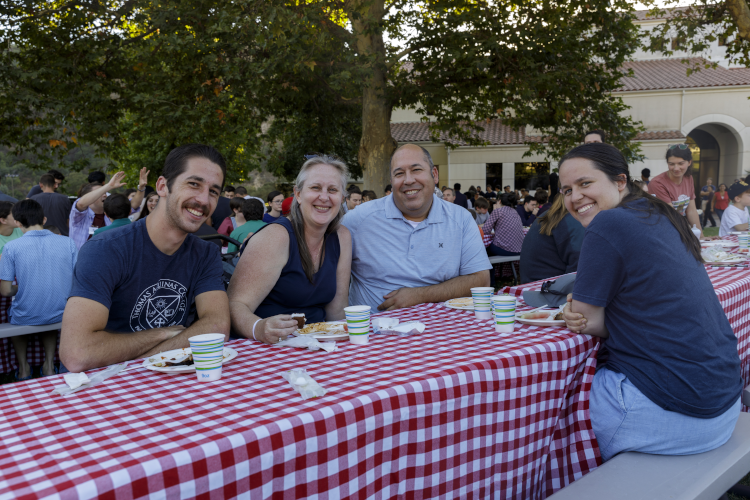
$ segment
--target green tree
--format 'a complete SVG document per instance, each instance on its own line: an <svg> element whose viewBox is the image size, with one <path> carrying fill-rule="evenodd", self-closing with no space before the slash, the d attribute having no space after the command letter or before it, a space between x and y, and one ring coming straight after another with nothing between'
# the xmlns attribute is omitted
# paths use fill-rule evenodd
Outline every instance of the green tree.
<svg viewBox="0 0 750 500"><path fill-rule="evenodd" d="M697 0L686 6L681 6L679 0L664 0L657 5L653 0L649 0L643 3L650 7L649 17L658 18L664 21L651 31L647 39L647 49L672 56L677 49L693 54L705 53L714 41L726 46L726 57L729 62L746 66L750 65L750 9L746 0ZM695 63L687 68L688 74L717 63Z"/></svg>
<svg viewBox="0 0 750 500"><path fill-rule="evenodd" d="M620 66L639 44L632 21L631 4L623 0L585 0L539 2L504 0L497 2L454 0L355 0L175 1L115 0L107 2L0 0L0 40L6 48L0 60L0 141L18 153L31 151L46 158L65 155L70 143L87 142L132 172L147 165L155 176L167 151L181 142L205 142L219 147L233 167L229 180L244 178L248 172L265 164L277 172L291 177L301 152L317 151L336 154L352 162L355 150L368 188L379 189L388 182L388 160L396 145L390 133L391 112L397 107L414 107L428 116L433 139L448 144L482 144L476 134L488 119L499 118L512 127L531 126L547 139L529 142L531 150L555 157L579 142L585 129L602 127L630 159L638 157L638 147L630 144L639 126L623 114L627 107L610 93L619 87Z"/></svg>

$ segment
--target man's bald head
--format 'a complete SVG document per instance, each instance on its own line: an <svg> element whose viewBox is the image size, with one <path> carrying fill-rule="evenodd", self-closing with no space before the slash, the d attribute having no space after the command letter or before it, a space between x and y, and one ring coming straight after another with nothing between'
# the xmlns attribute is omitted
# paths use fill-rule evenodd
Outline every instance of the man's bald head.
<svg viewBox="0 0 750 500"><path fill-rule="evenodd" d="M420 152L422 155L425 166L431 171L434 166L432 161L431 156L427 150L423 147L419 146L415 144L406 144L397 148L393 153L391 157L390 166L390 172L392 177L393 175L394 159L399 155L407 152L411 153Z"/></svg>

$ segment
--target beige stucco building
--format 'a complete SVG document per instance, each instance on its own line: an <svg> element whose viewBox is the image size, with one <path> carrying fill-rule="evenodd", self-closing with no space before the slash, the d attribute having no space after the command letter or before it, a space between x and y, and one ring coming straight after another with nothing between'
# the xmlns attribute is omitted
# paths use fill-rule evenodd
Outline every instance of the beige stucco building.
<svg viewBox="0 0 750 500"><path fill-rule="evenodd" d="M696 185L701 187L710 176L717 185L722 182L728 185L736 178L745 177L750 170L750 69L728 65L724 56L725 48L716 42L707 53L698 55L677 52L669 58L639 51L626 66L633 69L634 76L623 79L622 89L615 93L631 108L627 111L635 120L643 123L647 131L637 137L646 160L631 165L631 174L638 179L643 168L648 166L653 176L666 170L665 152L670 144L688 142L693 150ZM440 186L461 183L463 191L471 185L499 184L533 189L544 182L544 175L557 165L541 157L524 157L526 131L514 131L496 121L489 124L482 135L490 145L482 147L461 147L451 150L430 141L426 123L420 121L422 117L411 109L396 109L392 116L392 135L399 143L416 142L428 148L440 170ZM716 69L704 69L687 77L687 65L680 61L689 57L699 63L698 57L718 62ZM638 23L643 30L648 30L661 21L646 19L645 13L639 13Z"/></svg>

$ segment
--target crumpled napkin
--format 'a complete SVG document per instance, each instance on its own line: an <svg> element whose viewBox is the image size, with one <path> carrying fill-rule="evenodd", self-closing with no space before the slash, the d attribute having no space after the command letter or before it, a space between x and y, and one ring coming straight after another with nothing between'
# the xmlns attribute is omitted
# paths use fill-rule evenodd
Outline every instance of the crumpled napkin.
<svg viewBox="0 0 750 500"><path fill-rule="evenodd" d="M304 335L297 337L287 337L287 339L274 344L275 347L289 347L306 348L312 351L320 350L321 349L327 352L332 352L338 348L336 342L321 342L309 335Z"/></svg>
<svg viewBox="0 0 750 500"><path fill-rule="evenodd" d="M110 367L95 373L90 378L84 373L69 373L64 375L64 379L67 385L57 386L53 390L52 395L67 395L99 385L107 379L115 375L127 367L128 362L108 366Z"/></svg>
<svg viewBox="0 0 750 500"><path fill-rule="evenodd" d="M321 397L325 395L327 390L321 386L308 374L304 368L299 369L293 369L280 375L291 384L295 391L297 391L304 400L316 397Z"/></svg>
<svg viewBox="0 0 750 500"><path fill-rule="evenodd" d="M372 318L371 322L373 329L373 333L378 333L382 329L388 329L397 326L399 323L399 318L383 317Z"/></svg>
<svg viewBox="0 0 750 500"><path fill-rule="evenodd" d="M399 325L386 328L382 328L377 332L383 334L405 336L416 335L420 334L426 329L426 325L417 321L413 321L400 324Z"/></svg>

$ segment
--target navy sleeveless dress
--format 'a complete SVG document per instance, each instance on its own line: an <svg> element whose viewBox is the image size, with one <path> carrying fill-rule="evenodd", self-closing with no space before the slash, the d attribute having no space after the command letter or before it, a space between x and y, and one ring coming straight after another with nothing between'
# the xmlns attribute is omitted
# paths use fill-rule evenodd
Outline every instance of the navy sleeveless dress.
<svg viewBox="0 0 750 500"><path fill-rule="evenodd" d="M303 269L297 244L297 240L290 221L285 217L280 218L256 232L253 236L272 224L278 224L285 227L289 235L289 256L288 261L282 270L279 279L271 291L256 309L255 314L261 318L266 318L280 314L305 313L307 323L322 322L326 320L324 307L334 299L336 292L336 274L340 253L340 246L337 233L328 234L325 238L325 251L324 260L318 272L314 274L312 284L308 279Z"/></svg>

